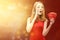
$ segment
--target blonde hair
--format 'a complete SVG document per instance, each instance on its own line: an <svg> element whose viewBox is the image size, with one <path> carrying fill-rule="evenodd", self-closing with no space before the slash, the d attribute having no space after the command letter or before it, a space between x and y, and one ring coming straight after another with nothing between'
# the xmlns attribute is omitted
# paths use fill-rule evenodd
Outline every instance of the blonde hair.
<svg viewBox="0 0 60 40"><path fill-rule="evenodd" d="M37 4L42 3L43 6L44 6L42 2L39 1L34 3L34 5L33 5L32 14L31 14L31 19L33 19L34 16L36 11L36 6ZM45 10L43 11L42 17L40 18L43 22L47 18L45 17ZM42 19L41 18L42 18Z"/></svg>

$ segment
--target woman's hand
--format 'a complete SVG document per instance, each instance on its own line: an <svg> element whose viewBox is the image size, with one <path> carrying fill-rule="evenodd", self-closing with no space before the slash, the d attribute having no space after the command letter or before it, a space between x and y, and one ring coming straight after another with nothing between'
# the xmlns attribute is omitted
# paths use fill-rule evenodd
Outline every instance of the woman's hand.
<svg viewBox="0 0 60 40"><path fill-rule="evenodd" d="M33 19L34 20L36 20L38 15L36 12L35 15Z"/></svg>
<svg viewBox="0 0 60 40"><path fill-rule="evenodd" d="M51 25L54 24L55 21L53 17L51 20L50 18L50 23Z"/></svg>

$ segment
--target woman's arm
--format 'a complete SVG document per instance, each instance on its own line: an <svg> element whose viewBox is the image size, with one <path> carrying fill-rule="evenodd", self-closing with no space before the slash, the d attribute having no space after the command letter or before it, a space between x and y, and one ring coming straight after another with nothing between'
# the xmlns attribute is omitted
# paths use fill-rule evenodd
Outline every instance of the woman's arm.
<svg viewBox="0 0 60 40"><path fill-rule="evenodd" d="M31 20L30 16L27 20L27 24L26 28L27 32L30 32L36 19L37 18L37 14L35 14L35 17Z"/></svg>
<svg viewBox="0 0 60 40"><path fill-rule="evenodd" d="M44 28L42 34L44 36L46 36L48 33L50 29L54 22L54 19L50 19L50 23L48 27L47 28L48 21L47 19L44 23Z"/></svg>

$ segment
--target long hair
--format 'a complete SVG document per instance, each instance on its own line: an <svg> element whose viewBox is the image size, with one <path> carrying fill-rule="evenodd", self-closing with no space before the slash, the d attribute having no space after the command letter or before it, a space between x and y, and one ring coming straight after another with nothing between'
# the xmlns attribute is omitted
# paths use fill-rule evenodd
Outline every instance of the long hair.
<svg viewBox="0 0 60 40"><path fill-rule="evenodd" d="M42 3L43 7L44 6L42 2L38 1L39 2L35 2L33 6L31 17L31 19L33 19L35 14L36 14L36 5L40 3ZM40 19L44 21L46 19L45 14L45 8L43 11L42 17Z"/></svg>

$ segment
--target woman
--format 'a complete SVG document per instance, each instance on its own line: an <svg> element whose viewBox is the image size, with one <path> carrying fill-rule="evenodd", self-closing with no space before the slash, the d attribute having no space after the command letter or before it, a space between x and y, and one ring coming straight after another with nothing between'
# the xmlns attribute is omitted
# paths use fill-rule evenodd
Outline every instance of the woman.
<svg viewBox="0 0 60 40"><path fill-rule="evenodd" d="M45 18L45 13L44 4L43 6L42 2L35 2L34 7L33 5L32 13L31 17L28 17L27 22L27 24L26 29L29 34L30 32L30 36L29 40L45 40L44 36L45 37L46 36L50 29L55 20L53 19L54 18L50 19L50 23L49 26L47 25L48 21L46 17ZM48 26L48 27L47 28L47 26Z"/></svg>

